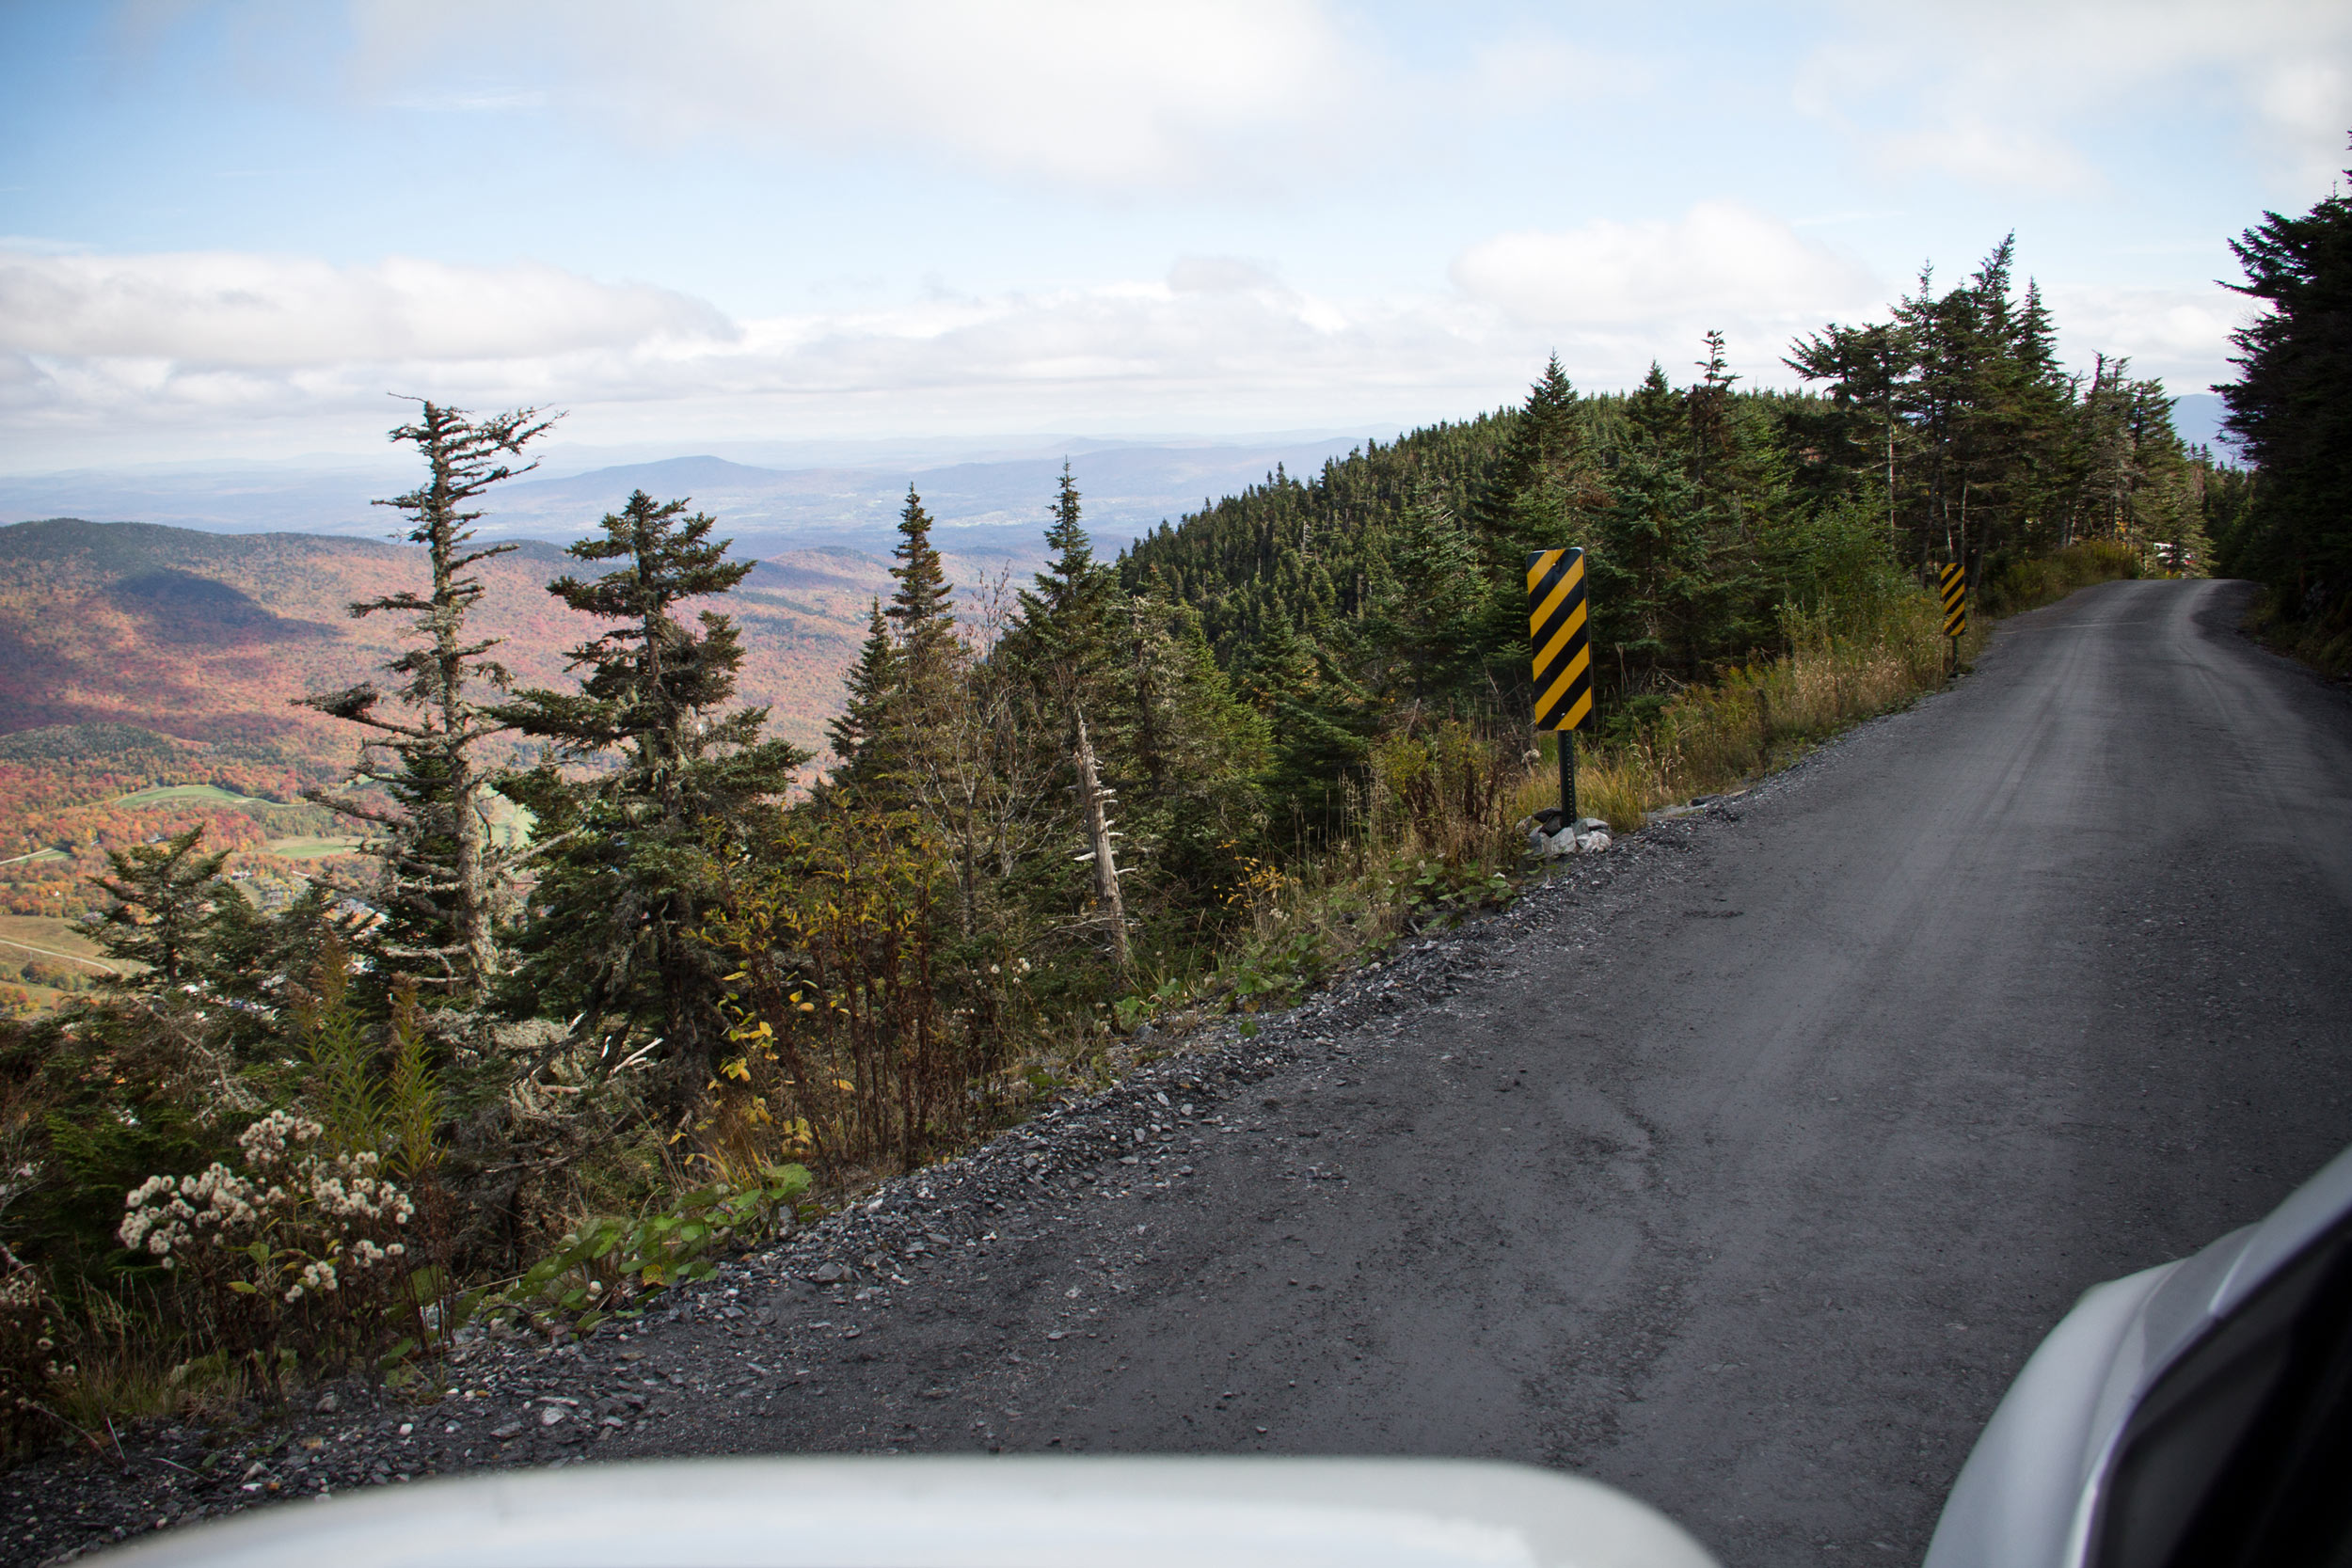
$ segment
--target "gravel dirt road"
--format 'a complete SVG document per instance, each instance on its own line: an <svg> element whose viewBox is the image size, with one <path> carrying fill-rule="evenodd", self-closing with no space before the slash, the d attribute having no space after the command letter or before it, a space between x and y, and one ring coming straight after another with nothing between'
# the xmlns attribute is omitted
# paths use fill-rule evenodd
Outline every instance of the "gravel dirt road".
<svg viewBox="0 0 2352 1568"><path fill-rule="evenodd" d="M1866 726L1756 791L1631 839L1497 918L1406 953L1248 1039L1228 1035L751 1260L655 1321L558 1352L485 1344L431 1412L355 1402L297 1425L202 1486L151 1464L157 1490L85 1511L87 1526L458 1466L704 1452L871 1449L1434 1454L1502 1457L1582 1470L1662 1507L1731 1564L1916 1561L1966 1449L2028 1351L2088 1285L2180 1255L2256 1218L2352 1137L2352 701L2238 635L2243 584L2111 583L2004 625L1970 678L1908 712ZM26 1507L21 1472L0 1509Z"/></svg>

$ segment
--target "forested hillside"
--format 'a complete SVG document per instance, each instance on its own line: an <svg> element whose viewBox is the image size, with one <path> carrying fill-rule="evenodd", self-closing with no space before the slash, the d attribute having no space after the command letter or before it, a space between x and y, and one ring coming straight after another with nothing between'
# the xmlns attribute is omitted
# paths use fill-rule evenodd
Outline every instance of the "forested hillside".
<svg viewBox="0 0 2352 1568"><path fill-rule="evenodd" d="M0 912L71 919L105 903L91 879L104 870L104 854L199 826L271 887L297 884L332 830L300 792L338 782L353 766L354 747L345 726L296 703L309 690L352 684L397 654L399 641L382 619L353 619L348 605L413 580L418 551L399 545L288 533L226 535L149 525L57 519L0 529ZM873 595L890 585L883 562L847 548L792 549L763 558L729 599L748 631L742 679L747 695L771 707L778 731L807 747L819 745ZM473 622L517 682L549 686L565 678L564 650L577 630L543 591L565 557L553 546L534 543L486 562ZM268 811L195 795L139 796L156 786L201 785L275 804ZM262 854L270 842L292 849L292 863L277 864Z"/></svg>
<svg viewBox="0 0 2352 1568"><path fill-rule="evenodd" d="M276 759L292 768L336 771L349 763L348 738L334 723L294 705L305 689L357 679L397 649L384 624L350 617L348 605L413 579L416 551L404 546L292 533L228 535L141 524L57 519L0 529L0 735L47 726L122 723L203 744L228 743L249 760ZM854 641L867 596L887 581L877 562L845 551L796 551L768 563L738 597L739 612L759 628L747 676L794 732L813 740L837 694L837 673ZM501 641L503 660L524 679L560 680L569 626L541 590L564 557L557 547L532 542L485 565L485 594L475 614L483 634Z"/></svg>
<svg viewBox="0 0 2352 1568"><path fill-rule="evenodd" d="M1380 732L1438 718L1509 720L1529 707L1523 564L1530 550L1574 543L1589 549L1594 647L1604 731L1629 739L1676 693L1732 667L1788 652L1804 626L1861 626L1932 562L1963 561L1980 597L2029 594L2040 560L2088 541L2118 545L2153 568L2203 569L2211 522L2230 515L2244 478L2178 441L2162 388L2106 359L2072 371L2056 360L2050 317L2034 286L2016 288L2007 241L1959 286L1940 293L1927 275L1884 322L1826 328L1792 345L1787 362L1814 391L1744 390L1710 336L1680 384L1659 364L1631 394L1580 395L1553 363L1521 407L1432 428L1328 462L1311 480L1282 473L1138 542L1119 562L1122 589L1188 607L1226 671L1276 722L1275 773L1331 808L1327 781Z"/></svg>

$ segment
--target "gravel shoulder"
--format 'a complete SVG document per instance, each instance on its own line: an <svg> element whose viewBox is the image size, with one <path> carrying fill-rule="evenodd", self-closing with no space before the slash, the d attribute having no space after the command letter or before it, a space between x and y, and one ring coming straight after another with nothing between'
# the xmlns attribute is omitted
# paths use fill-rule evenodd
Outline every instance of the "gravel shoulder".
<svg viewBox="0 0 2352 1568"><path fill-rule="evenodd" d="M2352 1137L2352 983L2340 949L2352 911L2352 702L2236 636L2237 584L2122 582L2012 621L1955 689L1856 730L1745 796L1620 841L1496 916L1403 950L1245 1037L1222 1022L1105 1093L1061 1108L749 1259L640 1322L557 1350L516 1338L469 1346L429 1407L365 1394L209 1451L193 1433L143 1433L117 1463L61 1458L0 1477L0 1559L34 1562L199 1513L463 1468L747 1451L1031 1450L1458 1454L1578 1468L1663 1507L1730 1563L1915 1560L1967 1447L2029 1349L2089 1284L2177 1256L2261 1213Z"/></svg>

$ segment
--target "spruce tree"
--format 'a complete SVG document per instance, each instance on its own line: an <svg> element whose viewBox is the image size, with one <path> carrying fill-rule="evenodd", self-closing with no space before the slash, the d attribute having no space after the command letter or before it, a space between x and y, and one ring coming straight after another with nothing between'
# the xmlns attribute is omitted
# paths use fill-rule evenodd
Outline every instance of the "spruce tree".
<svg viewBox="0 0 2352 1568"><path fill-rule="evenodd" d="M1197 613L1162 596L1135 594L1114 608L1112 646L1103 721L1106 771L1124 797L1125 863L1134 870L1144 896L1162 908L1196 908L1221 895L1218 879L1230 865L1232 844L1257 841L1263 826L1263 800L1256 777L1271 755L1271 738L1263 717L1237 697L1204 640Z"/></svg>
<svg viewBox="0 0 2352 1568"><path fill-rule="evenodd" d="M546 1017L578 1012L575 1038L607 1040L604 1060L620 1060L619 1046L658 1035L672 1103L688 1102L699 1090L726 1037L722 961L698 933L718 895L719 855L740 851L808 753L780 739L762 739L766 707L721 711L735 691L743 650L728 617L705 610L691 628L676 614L682 601L726 593L754 564L725 560L727 542L709 538L715 520L676 500L658 504L641 489L569 553L584 562L620 563L600 577L556 578L548 589L574 610L617 625L570 652L571 668L585 672L578 693L527 689L501 712L519 732L553 742L562 760L613 760L612 770L570 782L548 767L515 786L542 816L548 852L516 989L519 1006Z"/></svg>
<svg viewBox="0 0 2352 1568"><path fill-rule="evenodd" d="M1277 819L1270 826L1288 839L1316 839L1339 830L1345 820L1350 788L1368 758L1378 710L1375 700L1324 645L1314 627L1298 628L1277 624L1255 647L1240 686L1264 719L1272 739L1272 755L1264 774L1265 790Z"/></svg>
<svg viewBox="0 0 2352 1568"><path fill-rule="evenodd" d="M1033 587L1020 591L1018 625L1024 629L1023 655L1037 668L1060 667L1059 680L1084 679L1099 657L1111 583L1108 573L1094 558L1089 534L1083 526L1080 496L1067 461L1060 476L1045 542L1050 555L1045 570L1033 576Z"/></svg>
<svg viewBox="0 0 2352 1568"><path fill-rule="evenodd" d="M898 526L899 539L891 574L897 584L887 616L898 634L899 645L913 665L937 664L954 638L953 586L946 580L942 557L930 539L933 522L911 484Z"/></svg>
<svg viewBox="0 0 2352 1568"><path fill-rule="evenodd" d="M899 522L891 575L897 582L887 608L875 602L859 660L847 676L848 703L828 732L839 761L827 784L828 800L880 809L898 809L934 793L920 776L940 764L938 735L948 719L964 659L955 630L953 585L946 580L941 556L930 542L931 519L912 485Z"/></svg>
<svg viewBox="0 0 2352 1568"><path fill-rule="evenodd" d="M1382 571L1369 632L1384 668L1375 678L1386 694L1428 709L1446 708L1477 663L1476 637L1486 587L1472 543L1435 488L1424 483L1406 507Z"/></svg>
<svg viewBox="0 0 2352 1568"><path fill-rule="evenodd" d="M1091 869L1091 900L1096 919L1110 932L1112 956L1121 972L1131 964L1131 954L1110 806L1113 798L1098 739L1106 703L1107 615L1113 578L1095 560L1082 521L1081 498L1065 461L1045 541L1051 553L1046 566L1020 594L1018 616L1007 650L1032 681L1039 708L1060 733L1069 761L1083 847L1077 860Z"/></svg>
<svg viewBox="0 0 2352 1568"><path fill-rule="evenodd" d="M2217 388L2228 406L2227 425L2260 475L2245 519L2234 532L2227 567L2266 581L2281 614L2340 637L2352 631L2352 197L2333 193L2298 217L2269 213L2231 245L2247 279L2234 290L2268 308L2233 336L2238 378Z"/></svg>
<svg viewBox="0 0 2352 1568"><path fill-rule="evenodd" d="M885 716L896 767L908 777L906 790L911 797L935 797L925 782L938 770L939 740L953 703L962 660L955 626L952 585L946 580L941 557L930 540L932 521L911 485L900 521L892 575L897 584L885 613L896 643L896 684Z"/></svg>
<svg viewBox="0 0 2352 1568"><path fill-rule="evenodd" d="M1555 352L1549 358L1542 375L1532 387L1498 458L1491 480L1484 487L1476 512L1478 521L1489 532L1505 528L1520 497L1572 462L1584 443L1577 394Z"/></svg>
<svg viewBox="0 0 2352 1568"><path fill-rule="evenodd" d="M110 983L120 990L172 990L199 978L212 949L211 931L218 911L232 902L242 907L243 899L219 875L230 851L200 852L204 829L199 825L159 844L105 851L112 876L97 879L95 884L116 901L90 935L114 960L139 966L139 973L117 974Z"/></svg>
<svg viewBox="0 0 2352 1568"><path fill-rule="evenodd" d="M882 788L888 770L886 754L891 705L900 685L900 660L891 626L877 597L870 606L868 630L856 663L845 674L846 696L842 712L828 723L827 736L836 759L826 784L827 799L847 800L874 796Z"/></svg>

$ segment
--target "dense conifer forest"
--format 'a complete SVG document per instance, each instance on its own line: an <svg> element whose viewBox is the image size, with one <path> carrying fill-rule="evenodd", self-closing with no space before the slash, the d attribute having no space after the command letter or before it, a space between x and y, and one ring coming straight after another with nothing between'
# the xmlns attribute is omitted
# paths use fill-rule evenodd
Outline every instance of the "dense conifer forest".
<svg viewBox="0 0 2352 1568"><path fill-rule="evenodd" d="M2174 436L2163 391L2116 361L2061 367L2047 309L2003 244L1952 288L1925 274L1883 323L1828 326L1788 347L1797 392L1744 388L1712 334L1627 393L1581 394L1552 361L1520 404L1370 445L1307 478L1280 472L1101 560L1071 476L1040 503L1049 562L1029 582L950 583L921 496L906 496L887 600L876 600L817 788L786 790L806 755L735 700L744 641L723 606L748 566L726 556L723 521L639 492L586 531L548 594L580 626L566 684L521 689L469 616L496 547L473 539L482 496L524 467L547 421L530 409L483 418L430 403L398 433L424 471L396 506L431 566L422 579L352 607L406 626L401 653L373 678L310 699L353 733L352 787L310 792L368 837L367 875L263 915L224 883L201 828L111 855L102 943L123 973L87 1003L0 1038L8 1112L0 1369L22 1446L139 1411L228 1406L356 1363L397 1378L485 1320L573 1333L880 1175L921 1164L1122 1069L1195 1020L1279 1005L1401 935L1504 899L1530 866L1521 819L1550 788L1529 717L1524 559L1539 546L1587 547L1602 725L1590 757L1594 811L1624 829L1670 798L1728 784L1945 678L1947 651L1921 574L1960 562L1984 607L2028 604L2098 575L2204 571L2217 537L2291 582L2344 582L2322 487L2283 500ZM2275 437L2252 391L2238 415L2267 464ZM490 831L517 803L529 833Z"/></svg>
<svg viewBox="0 0 2352 1568"><path fill-rule="evenodd" d="M2213 529L2224 571L2265 582L2269 595L2258 617L2283 643L2334 676L2352 674L2352 403L2344 389L2352 381L2352 200L2339 190L2298 217L2271 214L2232 245L2247 278L2237 291L2265 307L2255 322L2233 335L2240 376L2220 390L2230 409L2228 427L2239 439L2259 483L2238 474Z"/></svg>

